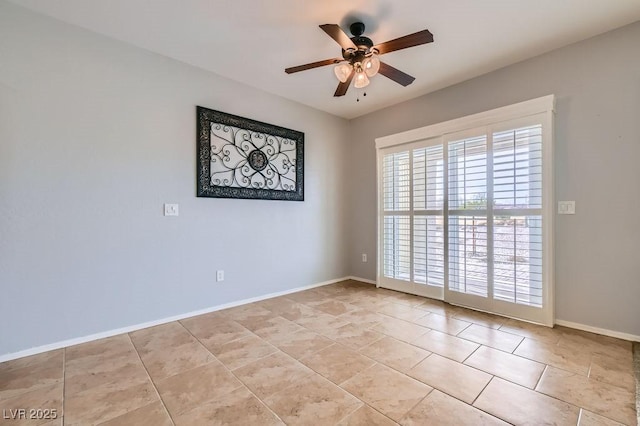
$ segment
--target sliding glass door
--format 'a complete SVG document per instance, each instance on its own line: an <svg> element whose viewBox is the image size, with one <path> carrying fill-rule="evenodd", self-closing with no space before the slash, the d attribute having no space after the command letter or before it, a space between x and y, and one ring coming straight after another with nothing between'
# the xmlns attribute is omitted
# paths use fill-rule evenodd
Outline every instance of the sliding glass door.
<svg viewBox="0 0 640 426"><path fill-rule="evenodd" d="M379 184L380 194L379 227L380 265L378 284L383 287L444 300L449 302L503 315L549 324L553 315L546 264L549 260L545 238L550 238L549 209L543 211L543 206L551 202L551 185L545 186L544 159L544 115L527 117L461 131L379 150Z"/></svg>

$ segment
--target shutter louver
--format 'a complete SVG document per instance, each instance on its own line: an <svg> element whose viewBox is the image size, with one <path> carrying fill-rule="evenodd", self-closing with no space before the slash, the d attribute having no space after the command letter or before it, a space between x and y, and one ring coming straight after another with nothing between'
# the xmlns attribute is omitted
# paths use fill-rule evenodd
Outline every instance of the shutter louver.
<svg viewBox="0 0 640 426"><path fill-rule="evenodd" d="M444 202L443 145L437 145L429 147L413 150L413 210L423 210L438 211L442 210Z"/></svg>
<svg viewBox="0 0 640 426"><path fill-rule="evenodd" d="M530 215L528 216L495 216L494 222L494 297L497 299L519 304L542 307L542 219L540 215Z"/></svg>
<svg viewBox="0 0 640 426"><path fill-rule="evenodd" d="M410 218L407 216L384 216L384 236L385 240L384 247L384 275L387 277L407 281L410 279Z"/></svg>
<svg viewBox="0 0 640 426"><path fill-rule="evenodd" d="M383 159L383 180L384 208L385 214L383 228L384 237L383 258L383 272L385 277L408 281L410 277L410 254L411 241L410 218L408 214L393 214L397 212L407 212L410 208L410 160L408 151L386 154Z"/></svg>
<svg viewBox="0 0 640 426"><path fill-rule="evenodd" d="M494 133L493 138L493 183L494 209L541 208L542 200L542 130L540 125L530 127Z"/></svg>
<svg viewBox="0 0 640 426"><path fill-rule="evenodd" d="M408 211L410 200L410 175L409 152L400 152L386 155L385 155L383 164L384 208L385 211Z"/></svg>
<svg viewBox="0 0 640 426"><path fill-rule="evenodd" d="M494 220L493 224L494 254L494 298L501 300L537 307L542 307L542 216L540 210L542 206L542 127L538 125L493 133L493 152L494 174L493 186L494 198Z"/></svg>
<svg viewBox="0 0 640 426"><path fill-rule="evenodd" d="M414 217L413 238L414 258L413 267L414 279L416 283L440 287L444 286L444 253L443 220L442 211L444 203L444 179L443 144L413 150L413 203Z"/></svg>
<svg viewBox="0 0 640 426"><path fill-rule="evenodd" d="M487 205L487 137L480 136L448 143L448 183L449 205L449 228L448 233L449 251L449 288L454 291L488 297L488 277Z"/></svg>
<svg viewBox="0 0 640 426"><path fill-rule="evenodd" d="M444 257L443 216L414 216L414 281L417 283L430 285L440 287L444 286Z"/></svg>

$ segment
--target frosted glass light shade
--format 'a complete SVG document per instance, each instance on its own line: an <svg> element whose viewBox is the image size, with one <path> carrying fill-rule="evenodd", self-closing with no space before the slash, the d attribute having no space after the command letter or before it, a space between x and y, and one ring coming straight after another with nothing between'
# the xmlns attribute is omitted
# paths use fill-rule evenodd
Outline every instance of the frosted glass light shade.
<svg viewBox="0 0 640 426"><path fill-rule="evenodd" d="M346 82L348 78L352 71L352 66L348 63L344 62L334 67L334 72L336 76L340 82Z"/></svg>
<svg viewBox="0 0 640 426"><path fill-rule="evenodd" d="M363 67L364 71L368 77L372 77L376 75L378 73L380 66L380 61L377 56L375 54L370 57L365 59L363 62Z"/></svg>
<svg viewBox="0 0 640 426"><path fill-rule="evenodd" d="M361 72L357 72L354 81L354 87L357 88L363 88L369 85L369 79L365 73L366 72L359 71Z"/></svg>

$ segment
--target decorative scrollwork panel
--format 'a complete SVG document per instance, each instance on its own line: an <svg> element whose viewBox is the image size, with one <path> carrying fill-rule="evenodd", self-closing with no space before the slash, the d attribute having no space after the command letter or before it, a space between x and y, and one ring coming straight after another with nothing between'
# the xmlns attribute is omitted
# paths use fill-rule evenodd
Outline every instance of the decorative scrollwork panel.
<svg viewBox="0 0 640 426"><path fill-rule="evenodd" d="M198 197L249 198L289 200L304 201L304 133L204 108L198 106Z"/></svg>

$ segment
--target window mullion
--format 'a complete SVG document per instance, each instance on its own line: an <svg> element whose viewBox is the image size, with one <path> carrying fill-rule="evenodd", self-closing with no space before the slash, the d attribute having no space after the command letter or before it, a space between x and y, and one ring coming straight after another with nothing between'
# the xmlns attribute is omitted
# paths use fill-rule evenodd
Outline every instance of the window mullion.
<svg viewBox="0 0 640 426"><path fill-rule="evenodd" d="M410 283L413 284L414 282L414 216L414 187L413 182L414 178L413 161L413 150L409 150L409 240L409 263Z"/></svg>
<svg viewBox="0 0 640 426"><path fill-rule="evenodd" d="M449 162L448 153L448 141L443 141L443 211L443 253L444 257L443 268L443 283L445 294L449 289L449 190L448 183L449 179L448 160Z"/></svg>
<svg viewBox="0 0 640 426"><path fill-rule="evenodd" d="M486 177L487 201L486 211L487 217L486 221L487 231L487 273L488 301L494 301L494 288L495 284L494 275L494 236L493 232L494 218L494 211L493 176L494 176L493 163L493 132L491 128L486 131L487 143L486 163L487 171Z"/></svg>

